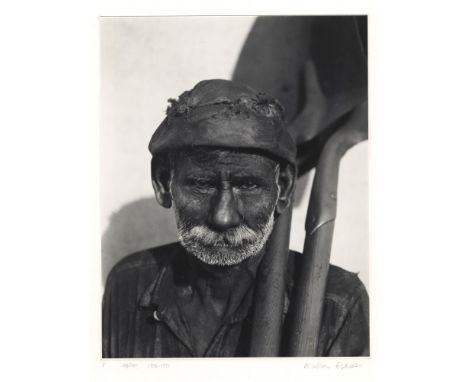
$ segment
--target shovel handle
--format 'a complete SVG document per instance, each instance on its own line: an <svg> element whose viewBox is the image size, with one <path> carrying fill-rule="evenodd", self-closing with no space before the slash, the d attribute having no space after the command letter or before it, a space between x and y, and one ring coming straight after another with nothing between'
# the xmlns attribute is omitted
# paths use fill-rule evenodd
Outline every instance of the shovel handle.
<svg viewBox="0 0 468 382"><path fill-rule="evenodd" d="M292 320L288 344L288 356L317 356L321 321L330 257L337 206L337 192L339 168L340 162L347 150L367 138L367 102L364 102L352 111L343 126L332 135L325 145L319 159L311 192L305 226L306 234L299 277L292 302Z"/></svg>

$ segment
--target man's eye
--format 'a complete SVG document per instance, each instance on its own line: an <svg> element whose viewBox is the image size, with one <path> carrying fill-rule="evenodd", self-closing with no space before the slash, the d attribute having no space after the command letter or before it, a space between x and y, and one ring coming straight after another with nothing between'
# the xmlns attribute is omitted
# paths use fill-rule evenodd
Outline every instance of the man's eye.
<svg viewBox="0 0 468 382"><path fill-rule="evenodd" d="M253 182L248 182L244 183L241 183L239 186L240 189L243 190L254 190L258 188L259 186L259 185Z"/></svg>
<svg viewBox="0 0 468 382"><path fill-rule="evenodd" d="M190 179L188 182L189 185L193 187L200 188L213 188L214 186L215 185L211 182L207 180L199 179Z"/></svg>

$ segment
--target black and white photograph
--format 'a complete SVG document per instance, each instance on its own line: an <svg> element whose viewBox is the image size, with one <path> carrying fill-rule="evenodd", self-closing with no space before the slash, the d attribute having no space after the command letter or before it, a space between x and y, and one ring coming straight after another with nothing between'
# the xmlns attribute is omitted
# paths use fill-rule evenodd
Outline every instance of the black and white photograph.
<svg viewBox="0 0 468 382"><path fill-rule="evenodd" d="M230 16L100 17L100 118L102 273L102 358L253 357L366 357L370 356L368 229L368 166L367 15L317 16Z"/></svg>
<svg viewBox="0 0 468 382"><path fill-rule="evenodd" d="M344 0L240 0L224 2L209 0L106 0L71 2L48 0L2 3L0 92L1 96L1 265L0 269L2 381L132 382L289 381L339 382L464 381L468 337L466 296L468 191L467 162L468 25L462 4L455 2Z"/></svg>

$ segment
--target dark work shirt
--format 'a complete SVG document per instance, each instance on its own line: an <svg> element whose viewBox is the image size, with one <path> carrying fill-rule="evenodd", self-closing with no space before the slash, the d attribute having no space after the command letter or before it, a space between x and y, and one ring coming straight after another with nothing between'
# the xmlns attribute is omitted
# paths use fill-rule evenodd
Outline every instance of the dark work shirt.
<svg viewBox="0 0 468 382"><path fill-rule="evenodd" d="M233 314L227 318L212 340L204 354L196 354L189 326L177 302L177 290L187 286L188 254L178 242L150 249L128 256L118 263L108 276L103 301L103 320L102 324L103 336L103 358L194 357L248 357L254 289L254 285L250 288ZM357 275L330 264L328 276L319 341L318 356L369 356L368 295ZM284 306L284 317L287 321L289 304L294 283L295 265L300 254L290 250L287 284Z"/></svg>

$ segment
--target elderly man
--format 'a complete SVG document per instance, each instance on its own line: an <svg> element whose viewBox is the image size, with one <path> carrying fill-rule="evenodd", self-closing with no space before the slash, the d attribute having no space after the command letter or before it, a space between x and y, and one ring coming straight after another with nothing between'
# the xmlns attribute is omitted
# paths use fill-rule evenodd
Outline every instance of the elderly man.
<svg viewBox="0 0 468 382"><path fill-rule="evenodd" d="M183 93L177 101L172 100L165 119L153 135L149 147L152 156L152 180L157 201L164 207L174 209L180 242L150 249L128 256L115 266L108 277L103 302L103 357L222 357L247 356L251 336L253 299L257 270L265 251L265 246L276 219L290 204L296 176L295 161L296 146L284 126L282 106L274 99L247 87L223 80L200 81L191 91ZM329 271L319 345L319 356L353 356L368 355L368 300L366 291L357 276L332 265ZM288 320L288 310L298 255L290 251L284 311L284 319Z"/></svg>

